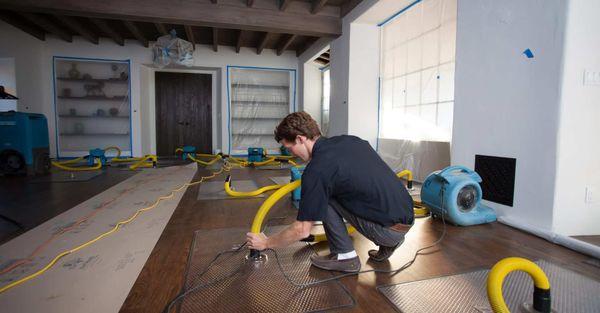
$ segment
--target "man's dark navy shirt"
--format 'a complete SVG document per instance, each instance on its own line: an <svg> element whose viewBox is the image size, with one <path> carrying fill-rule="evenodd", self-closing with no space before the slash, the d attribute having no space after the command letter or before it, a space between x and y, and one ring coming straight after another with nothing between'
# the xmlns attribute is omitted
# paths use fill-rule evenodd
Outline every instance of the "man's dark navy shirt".
<svg viewBox="0 0 600 313"><path fill-rule="evenodd" d="M301 200L297 220L302 221L322 221L325 216L330 201L335 200L351 213L361 218L375 222L385 226L390 226L398 223L411 224L414 217L413 202L405 187L389 166L384 162L368 142L354 136L343 135L329 138L320 137L315 143L313 147L311 160L303 172L301 186Z"/></svg>

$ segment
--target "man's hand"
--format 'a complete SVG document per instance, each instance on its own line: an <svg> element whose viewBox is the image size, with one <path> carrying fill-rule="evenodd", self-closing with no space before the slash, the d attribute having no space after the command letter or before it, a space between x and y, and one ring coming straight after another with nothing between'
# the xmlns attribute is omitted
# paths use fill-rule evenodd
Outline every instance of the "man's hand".
<svg viewBox="0 0 600 313"><path fill-rule="evenodd" d="M268 243L268 238L264 233L256 234L248 231L246 240L247 240L249 248L261 251L268 248L267 241Z"/></svg>

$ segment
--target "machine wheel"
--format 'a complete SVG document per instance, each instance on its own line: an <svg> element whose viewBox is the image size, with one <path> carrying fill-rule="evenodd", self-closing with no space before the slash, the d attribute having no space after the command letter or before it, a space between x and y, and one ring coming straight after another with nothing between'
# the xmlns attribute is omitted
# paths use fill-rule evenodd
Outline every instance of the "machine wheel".
<svg viewBox="0 0 600 313"><path fill-rule="evenodd" d="M50 158L48 153L38 153L34 161L34 171L36 175L44 175L50 172L51 164Z"/></svg>
<svg viewBox="0 0 600 313"><path fill-rule="evenodd" d="M21 154L16 151L12 150L7 150L0 153L0 172L7 174L19 174L24 170L25 166L25 161Z"/></svg>

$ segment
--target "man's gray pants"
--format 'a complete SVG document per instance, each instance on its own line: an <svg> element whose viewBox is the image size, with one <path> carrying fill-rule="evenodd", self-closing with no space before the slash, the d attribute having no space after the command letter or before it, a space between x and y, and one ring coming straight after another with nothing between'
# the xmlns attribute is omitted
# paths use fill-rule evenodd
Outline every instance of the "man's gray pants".
<svg viewBox="0 0 600 313"><path fill-rule="evenodd" d="M336 254L351 252L354 248L350 235L348 234L344 219L353 226L360 233L379 246L393 247L402 243L406 233L392 230L379 224L362 218L352 214L346 210L343 206L336 201L330 201L326 216L323 221L323 225L331 253Z"/></svg>

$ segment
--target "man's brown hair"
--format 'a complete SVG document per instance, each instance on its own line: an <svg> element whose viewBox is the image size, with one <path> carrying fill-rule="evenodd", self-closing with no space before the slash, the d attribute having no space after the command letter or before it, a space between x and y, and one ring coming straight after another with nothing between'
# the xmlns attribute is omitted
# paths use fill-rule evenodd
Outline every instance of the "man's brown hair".
<svg viewBox="0 0 600 313"><path fill-rule="evenodd" d="M289 142L294 142L298 135L305 136L309 139L314 139L321 135L319 127L314 119L306 112L295 112L286 116L275 129L274 133L276 142L279 142L284 139Z"/></svg>

